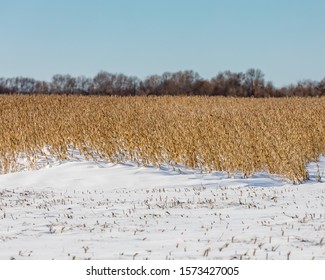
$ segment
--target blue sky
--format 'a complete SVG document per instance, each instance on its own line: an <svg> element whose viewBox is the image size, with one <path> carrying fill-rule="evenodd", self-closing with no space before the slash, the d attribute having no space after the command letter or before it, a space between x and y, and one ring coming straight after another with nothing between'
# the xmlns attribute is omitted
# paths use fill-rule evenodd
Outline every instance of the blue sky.
<svg viewBox="0 0 325 280"><path fill-rule="evenodd" d="M101 70L137 76L143 78L151 74L160 74L166 71L195 70L204 78L210 78L223 70L244 71L251 67L261 69L265 74L265 78L278 86L294 83L302 79L320 80L325 77L325 0L319 0L192 0L41 0L0 0L0 77L25 76L48 80L56 73L64 74L93 76Z"/></svg>

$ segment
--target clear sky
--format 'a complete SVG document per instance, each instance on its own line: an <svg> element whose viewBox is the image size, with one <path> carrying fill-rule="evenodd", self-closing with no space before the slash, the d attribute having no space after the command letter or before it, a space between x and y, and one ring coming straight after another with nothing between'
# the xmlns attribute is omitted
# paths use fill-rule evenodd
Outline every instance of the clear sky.
<svg viewBox="0 0 325 280"><path fill-rule="evenodd" d="M325 77L325 0L319 0L91 0L0 0L0 77L24 76L47 80L57 73L64 74L94 76L99 70L136 76L143 78L151 74L160 74L166 71L191 70L197 71L203 78L211 78L221 71L245 71L251 67L261 69L265 74L265 78L278 86L294 83L302 79L320 80Z"/></svg>

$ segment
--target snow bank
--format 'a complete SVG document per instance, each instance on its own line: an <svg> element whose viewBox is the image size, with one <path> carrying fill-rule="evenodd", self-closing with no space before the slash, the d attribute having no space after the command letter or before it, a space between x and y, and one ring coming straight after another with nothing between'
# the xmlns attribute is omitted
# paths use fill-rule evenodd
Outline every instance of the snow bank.
<svg viewBox="0 0 325 280"><path fill-rule="evenodd" d="M205 174L184 169L178 170L137 167L131 164L117 165L100 162L70 162L38 170L13 173L0 176L0 259L131 259L314 259L325 259L325 213L324 209L325 199L325 159L321 158L320 163L308 165L311 181L296 186L284 181L280 177L259 173L248 179L230 178L221 173ZM324 182L318 182L319 174Z"/></svg>

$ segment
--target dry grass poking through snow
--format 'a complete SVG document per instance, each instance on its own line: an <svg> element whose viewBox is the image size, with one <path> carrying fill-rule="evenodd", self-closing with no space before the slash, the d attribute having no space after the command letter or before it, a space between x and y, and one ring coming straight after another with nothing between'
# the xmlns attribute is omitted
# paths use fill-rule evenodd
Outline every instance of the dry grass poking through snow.
<svg viewBox="0 0 325 280"><path fill-rule="evenodd" d="M241 172L245 178L257 171L265 171L280 174L297 183L309 178L305 166L307 162L317 160L320 155L325 153L325 98L255 99L247 99L204 97L89 97L55 96L26 96L13 95L0 97L0 167L2 174L19 169L19 158L26 156L31 167L35 164L40 157L58 157L61 161L73 157L71 150L77 149L88 158L107 159L112 162L132 161L144 166L152 164L158 166L166 163L173 166L180 164L205 171L217 170L232 173Z"/></svg>

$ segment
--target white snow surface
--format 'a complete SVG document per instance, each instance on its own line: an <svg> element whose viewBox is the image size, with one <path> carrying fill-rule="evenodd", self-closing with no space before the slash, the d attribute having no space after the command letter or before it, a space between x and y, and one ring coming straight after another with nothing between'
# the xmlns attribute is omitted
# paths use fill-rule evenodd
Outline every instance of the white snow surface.
<svg viewBox="0 0 325 280"><path fill-rule="evenodd" d="M202 174L199 172L182 168L175 170L170 168L138 167L132 164L114 164L81 160L56 164L32 171L24 171L0 175L0 259L179 259L325 259L325 157L321 157L319 162L308 166L310 180L300 185L294 185L278 176L260 173L244 180L239 174L232 178L223 173Z"/></svg>

